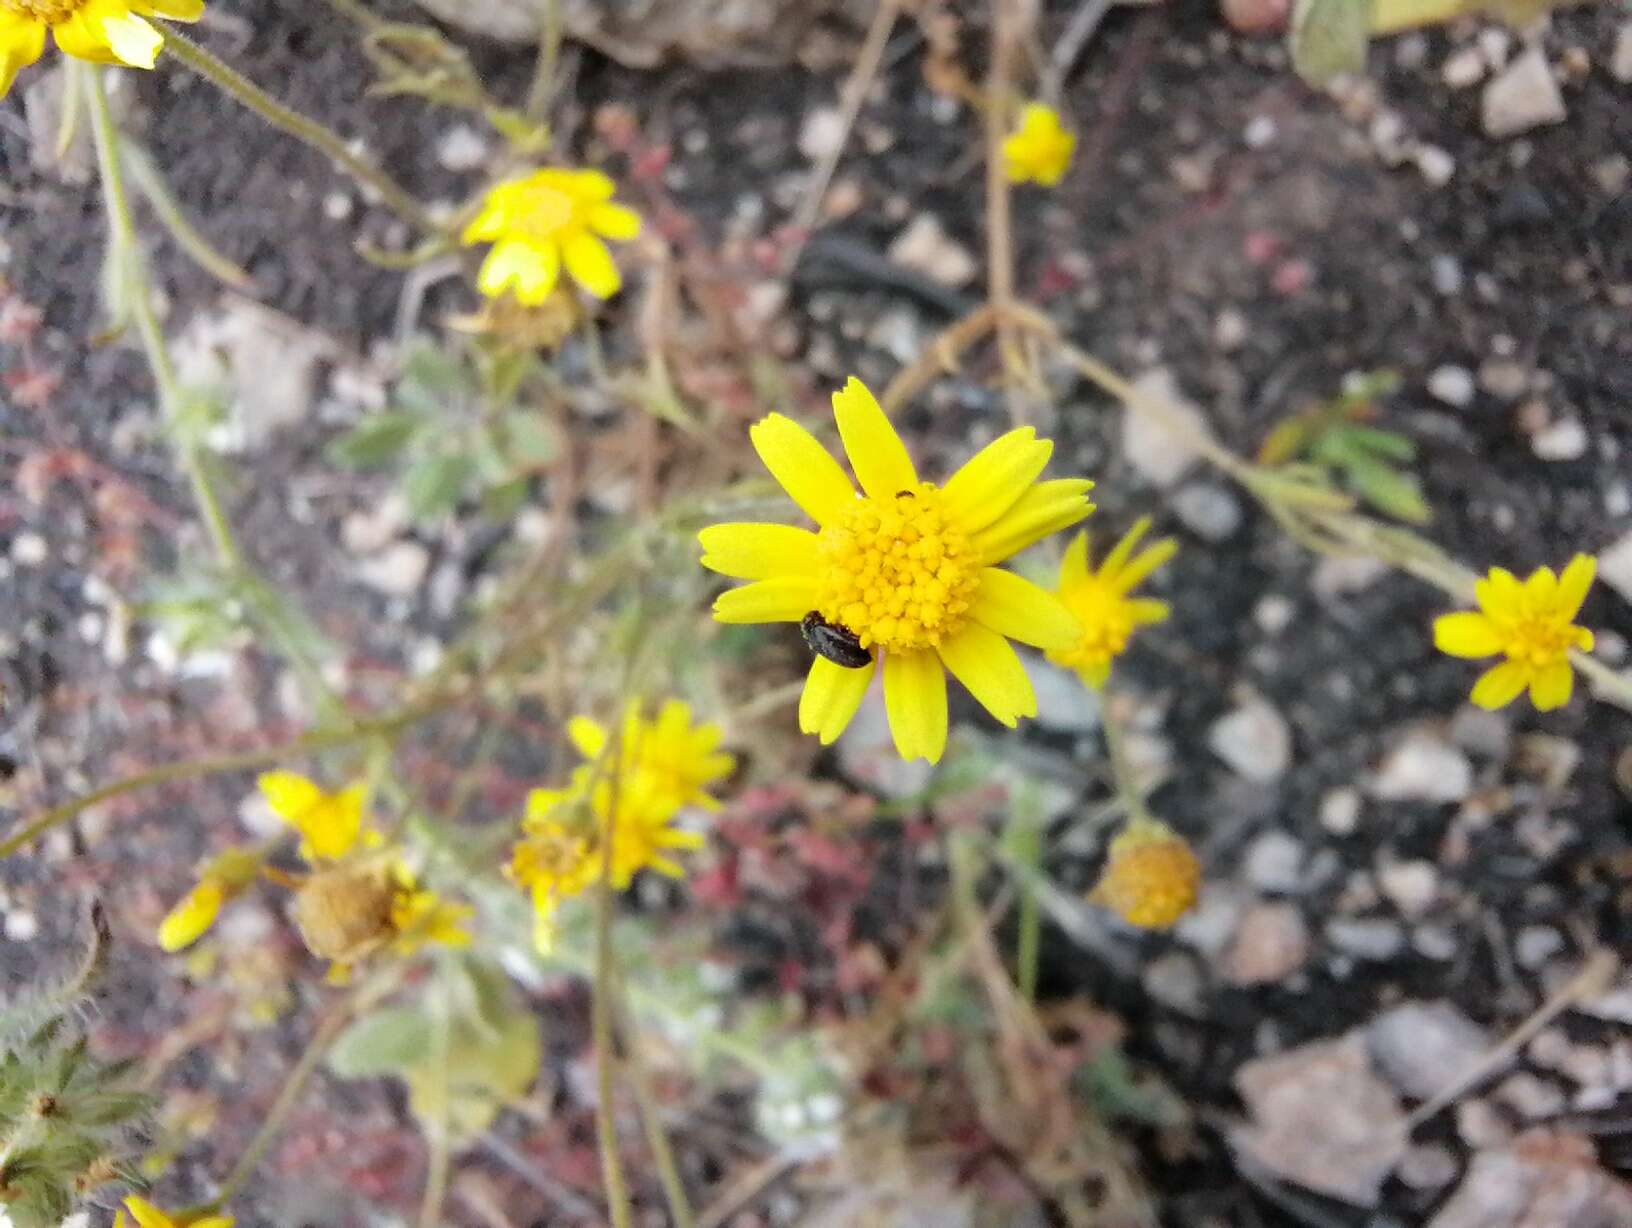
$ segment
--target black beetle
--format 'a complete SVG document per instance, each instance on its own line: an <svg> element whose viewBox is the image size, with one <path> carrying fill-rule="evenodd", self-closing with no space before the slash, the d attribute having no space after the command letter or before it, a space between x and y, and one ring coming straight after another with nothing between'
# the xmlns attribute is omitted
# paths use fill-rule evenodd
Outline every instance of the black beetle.
<svg viewBox="0 0 1632 1228"><path fill-rule="evenodd" d="M799 625L806 644L812 652L844 668L857 669L870 664L873 658L869 650L863 647L855 633L844 626L826 621L817 610L805 614Z"/></svg>

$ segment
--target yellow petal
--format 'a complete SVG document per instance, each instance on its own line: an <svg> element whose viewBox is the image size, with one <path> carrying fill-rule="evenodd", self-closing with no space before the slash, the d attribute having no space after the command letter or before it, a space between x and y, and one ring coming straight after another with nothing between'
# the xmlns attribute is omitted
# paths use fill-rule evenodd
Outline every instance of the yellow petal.
<svg viewBox="0 0 1632 1228"><path fill-rule="evenodd" d="M698 535L705 552L701 564L716 572L739 579L765 579L789 575L814 575L817 569L817 536L807 530L787 525L752 523L723 523L705 528Z"/></svg>
<svg viewBox="0 0 1632 1228"><path fill-rule="evenodd" d="M1509 703L1524 691L1530 679L1530 670L1523 664L1509 660L1501 663L1487 671L1480 677L1472 691L1470 698L1475 705L1488 710L1495 710Z"/></svg>
<svg viewBox="0 0 1632 1228"><path fill-rule="evenodd" d="M1529 610L1538 613L1549 611L1553 607L1558 585L1557 577L1550 567L1541 567L1532 573L1524 585L1524 598Z"/></svg>
<svg viewBox="0 0 1632 1228"><path fill-rule="evenodd" d="M1496 627L1485 614L1478 612L1459 612L1436 617L1433 627L1435 647L1441 652L1461 658L1479 658L1493 655L1502 651L1502 638Z"/></svg>
<svg viewBox="0 0 1632 1228"><path fill-rule="evenodd" d="M608 248L600 238L586 231L569 234L562 242L561 253L567 271L574 281L590 294L601 299L607 299L616 294L621 287L621 276Z"/></svg>
<svg viewBox="0 0 1632 1228"><path fill-rule="evenodd" d="M938 653L944 665L994 718L1010 728L1015 727L1020 717L1036 717L1037 707L1034 691L1019 657L1006 639L976 622L969 622L956 635L939 646Z"/></svg>
<svg viewBox="0 0 1632 1228"><path fill-rule="evenodd" d="M783 415L772 413L750 428L751 441L765 465L794 502L819 525L826 525L840 518L856 501L855 490L838 463L807 430Z"/></svg>
<svg viewBox="0 0 1632 1228"><path fill-rule="evenodd" d="M1491 568L1487 576L1477 581L1475 586L1477 603L1483 611L1494 616L1517 613L1524 588L1511 571L1500 567Z"/></svg>
<svg viewBox="0 0 1632 1228"><path fill-rule="evenodd" d="M0 99L8 93L19 71L37 61L43 53L46 41L46 24L38 19L21 15L0 7Z"/></svg>
<svg viewBox="0 0 1632 1228"><path fill-rule="evenodd" d="M1111 660L1108 656L1105 660L1094 662L1081 668L1077 671L1086 686L1096 691L1104 687L1109 678L1112 666Z"/></svg>
<svg viewBox="0 0 1632 1228"><path fill-rule="evenodd" d="M1094 484L1087 479L1057 479L1033 484L1023 496L994 522L975 536L974 543L985 564L997 564L1049 535L1079 522L1095 509L1087 497Z"/></svg>
<svg viewBox="0 0 1632 1228"><path fill-rule="evenodd" d="M501 297L509 290L521 304L535 306L543 303L558 285L561 261L560 251L555 244L538 244L512 239L503 239L492 248L483 264L478 277L478 288L488 297Z"/></svg>
<svg viewBox="0 0 1632 1228"><path fill-rule="evenodd" d="M858 378L851 377L844 388L833 394L832 404L843 446L863 490L874 499L889 501L897 492L913 488L917 482L916 471L905 446L870 391Z"/></svg>
<svg viewBox="0 0 1632 1228"><path fill-rule="evenodd" d="M224 899L224 894L220 885L212 880L206 879L198 884L174 907L161 924L158 933L159 946L166 952L173 953L183 949L196 941L212 926L218 915Z"/></svg>
<svg viewBox="0 0 1632 1228"><path fill-rule="evenodd" d="M642 221L640 215L633 209L616 203L603 203L592 206L587 213L587 224L592 230L606 238L623 241L631 240L637 237L641 229Z"/></svg>
<svg viewBox="0 0 1632 1228"><path fill-rule="evenodd" d="M170 1217L157 1207L136 1195L128 1195L124 1201L125 1207L135 1219L140 1228L176 1228Z"/></svg>
<svg viewBox="0 0 1632 1228"><path fill-rule="evenodd" d="M234 1228L235 1218L228 1216L214 1216L193 1222L188 1228Z"/></svg>
<svg viewBox="0 0 1632 1228"><path fill-rule="evenodd" d="M1077 534L1067 547L1061 561L1058 578L1057 591L1063 593L1080 586L1088 579L1088 533L1084 531Z"/></svg>
<svg viewBox="0 0 1632 1228"><path fill-rule="evenodd" d="M815 578L807 577L784 577L758 581L724 592L716 599L713 610L714 618L723 623L797 622L817 606Z"/></svg>
<svg viewBox="0 0 1632 1228"><path fill-rule="evenodd" d="M1137 598L1126 601L1126 606L1135 626L1153 625L1167 620L1171 611L1168 602L1146 598Z"/></svg>
<svg viewBox="0 0 1632 1228"><path fill-rule="evenodd" d="M593 760L599 757L607 743L607 731L601 724L585 716L575 716L568 721L566 728L567 736L574 746L585 759Z"/></svg>
<svg viewBox="0 0 1632 1228"><path fill-rule="evenodd" d="M1097 569L1099 574L1108 577L1116 574L1125 566L1138 543L1149 529L1152 522L1150 516L1142 516L1133 524L1102 561Z"/></svg>
<svg viewBox="0 0 1632 1228"><path fill-rule="evenodd" d="M1122 595L1129 592L1153 572L1168 561L1176 554L1178 547L1177 542L1171 539L1164 539L1155 543L1140 553L1130 562L1118 570L1111 585L1112 591Z"/></svg>
<svg viewBox="0 0 1632 1228"><path fill-rule="evenodd" d="M843 667L823 657L815 657L802 691L799 707L799 726L802 733L817 735L822 745L829 745L840 736L861 704L875 671L875 662L870 662L861 668L851 669Z"/></svg>
<svg viewBox="0 0 1632 1228"><path fill-rule="evenodd" d="M109 15L106 3L92 3L78 10L65 20L54 24L51 28L58 47L65 54L94 63L113 64L120 62L109 42L103 19Z"/></svg>
<svg viewBox="0 0 1632 1228"><path fill-rule="evenodd" d="M327 798L295 823L315 856L332 860L342 858L355 848L362 834L362 810L368 792L365 784L354 784Z"/></svg>
<svg viewBox="0 0 1632 1228"><path fill-rule="evenodd" d="M128 66L149 69L153 68L164 41L162 34L146 20L132 13L126 12L103 18L103 33L108 45L119 62Z"/></svg>
<svg viewBox="0 0 1632 1228"><path fill-rule="evenodd" d="M1556 597L1557 613L1567 619L1572 620L1579 611L1595 578L1597 562L1594 556L1578 553L1565 568L1559 580Z"/></svg>
<svg viewBox="0 0 1632 1228"><path fill-rule="evenodd" d="M946 483L943 494L948 511L968 533L976 533L997 521L1018 502L1048 462L1053 446L1049 440L1037 440L1033 427L1014 429L993 441L970 458Z"/></svg>
<svg viewBox="0 0 1632 1228"><path fill-rule="evenodd" d="M944 671L938 656L930 651L888 653L884 662L884 695L889 724L898 753L907 760L922 758L936 764L943 754L947 735L947 704Z"/></svg>
<svg viewBox="0 0 1632 1228"><path fill-rule="evenodd" d="M1553 710L1568 704L1573 688L1573 673L1569 660L1559 660L1541 668L1530 681L1529 689L1531 702L1538 711L1544 712Z"/></svg>
<svg viewBox="0 0 1632 1228"><path fill-rule="evenodd" d="M261 774L257 781L260 791L275 815L287 822L296 823L327 797L324 790L313 781L296 773L282 769Z"/></svg>
<svg viewBox="0 0 1632 1228"><path fill-rule="evenodd" d="M1007 571L989 567L982 570L980 583L969 612L971 618L997 633L1046 650L1064 651L1074 645L1082 634L1082 628L1076 617L1059 599L1028 580Z"/></svg>

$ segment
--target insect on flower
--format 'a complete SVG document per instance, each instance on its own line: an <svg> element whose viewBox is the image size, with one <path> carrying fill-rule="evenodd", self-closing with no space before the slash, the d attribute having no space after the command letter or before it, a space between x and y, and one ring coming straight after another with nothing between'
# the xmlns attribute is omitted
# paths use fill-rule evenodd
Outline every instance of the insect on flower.
<svg viewBox="0 0 1632 1228"><path fill-rule="evenodd" d="M800 629L805 642L812 652L844 668L859 669L871 664L873 659L870 651L862 646L856 634L840 624L830 623L816 610L812 610L801 620Z"/></svg>

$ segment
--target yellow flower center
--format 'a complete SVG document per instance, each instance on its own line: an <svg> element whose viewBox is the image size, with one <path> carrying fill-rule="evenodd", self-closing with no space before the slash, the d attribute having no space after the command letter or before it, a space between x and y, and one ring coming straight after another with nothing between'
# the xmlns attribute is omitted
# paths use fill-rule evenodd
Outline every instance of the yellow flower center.
<svg viewBox="0 0 1632 1228"><path fill-rule="evenodd" d="M53 25L68 19L84 6L89 0L0 0L0 10L5 10L22 17L41 21Z"/></svg>
<svg viewBox="0 0 1632 1228"><path fill-rule="evenodd" d="M1504 652L1510 659L1539 668L1566 659L1570 648L1591 649L1592 634L1555 614L1525 614L1512 622L1497 622L1505 638Z"/></svg>
<svg viewBox="0 0 1632 1228"><path fill-rule="evenodd" d="M940 491L932 484L922 482L887 499L859 498L840 520L823 528L819 535L818 610L826 620L854 632L863 647L879 646L887 651L911 651L934 647L961 629L978 585L981 562L967 536L947 513Z"/></svg>
<svg viewBox="0 0 1632 1228"><path fill-rule="evenodd" d="M1124 652L1136 628L1131 605L1112 589L1090 582L1063 595L1068 606L1077 617L1083 629L1081 639L1067 651L1048 653L1050 660L1068 668L1081 669L1105 664Z"/></svg>
<svg viewBox="0 0 1632 1228"><path fill-rule="evenodd" d="M568 194L546 184L530 183L521 188L520 209L514 221L513 232L516 236L544 242L556 237L576 220L579 210L578 203Z"/></svg>

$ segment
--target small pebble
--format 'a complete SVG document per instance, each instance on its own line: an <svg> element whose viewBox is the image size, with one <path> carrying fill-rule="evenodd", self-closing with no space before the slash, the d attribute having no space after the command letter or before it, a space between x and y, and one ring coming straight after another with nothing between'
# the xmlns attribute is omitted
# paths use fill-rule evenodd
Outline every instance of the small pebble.
<svg viewBox="0 0 1632 1228"><path fill-rule="evenodd" d="M20 910L6 913L4 924L4 934L9 941L21 943L30 941L38 935L40 926L37 917L31 911Z"/></svg>
<svg viewBox="0 0 1632 1228"><path fill-rule="evenodd" d="M1454 176L1456 165L1454 157L1447 151L1440 147L1428 144L1420 144L1415 147L1412 156L1418 171L1426 182L1434 187L1442 187L1449 183Z"/></svg>
<svg viewBox="0 0 1632 1228"><path fill-rule="evenodd" d="M1459 49L1446 59L1441 68L1441 78L1445 85L1453 89L1463 89L1478 83L1486 74L1487 64L1478 47L1468 46Z"/></svg>
<svg viewBox="0 0 1632 1228"><path fill-rule="evenodd" d="M1590 441L1586 429L1578 418L1572 416L1559 419L1534 434L1531 438L1532 451L1540 459L1553 462L1578 460L1586 454Z"/></svg>
<svg viewBox="0 0 1632 1228"><path fill-rule="evenodd" d="M1423 860L1410 860L1392 864L1379 869L1377 873L1378 883L1383 895L1408 919L1415 919L1423 915L1433 904L1438 893L1439 877L1437 868L1433 863Z"/></svg>
<svg viewBox="0 0 1632 1228"><path fill-rule="evenodd" d="M1474 377L1466 368L1454 365L1444 365L1434 370L1428 378L1427 389L1430 395L1445 404L1458 408L1464 408L1473 402L1476 391Z"/></svg>
<svg viewBox="0 0 1632 1228"><path fill-rule="evenodd" d="M1239 500L1226 488L1209 483L1191 483L1178 490L1171 498L1174 513L1198 537L1210 543L1219 544L1233 536L1242 524L1243 512Z"/></svg>
<svg viewBox="0 0 1632 1228"><path fill-rule="evenodd" d="M1565 949L1565 940L1557 930L1549 926L1526 926L1516 934L1514 945L1514 956L1517 963L1526 970L1536 970Z"/></svg>
<svg viewBox="0 0 1632 1228"><path fill-rule="evenodd" d="M1332 835L1347 836L1357 831L1362 802L1359 791L1351 787L1340 787L1328 791L1321 799L1318 815L1322 827Z"/></svg>
<svg viewBox="0 0 1632 1228"><path fill-rule="evenodd" d="M1263 699L1252 699L1215 721L1208 733L1208 747L1240 776L1257 783L1267 783L1281 777L1291 764L1293 744L1290 728L1278 709Z"/></svg>
<svg viewBox="0 0 1632 1228"><path fill-rule="evenodd" d="M1400 926L1392 920L1363 918L1351 919L1335 918L1326 922L1325 933L1328 942L1337 950L1360 959L1378 962L1389 960L1399 953L1405 941Z"/></svg>
<svg viewBox="0 0 1632 1228"><path fill-rule="evenodd" d="M10 552L11 559L20 566L32 567L44 564L49 554L49 549L46 541L40 534L30 531L18 533L11 543Z"/></svg>
<svg viewBox="0 0 1632 1228"><path fill-rule="evenodd" d="M1432 257L1430 261L1430 275L1434 291L1444 297L1454 297L1460 293L1463 287L1463 275L1460 263L1456 257L1448 254L1440 254Z"/></svg>

